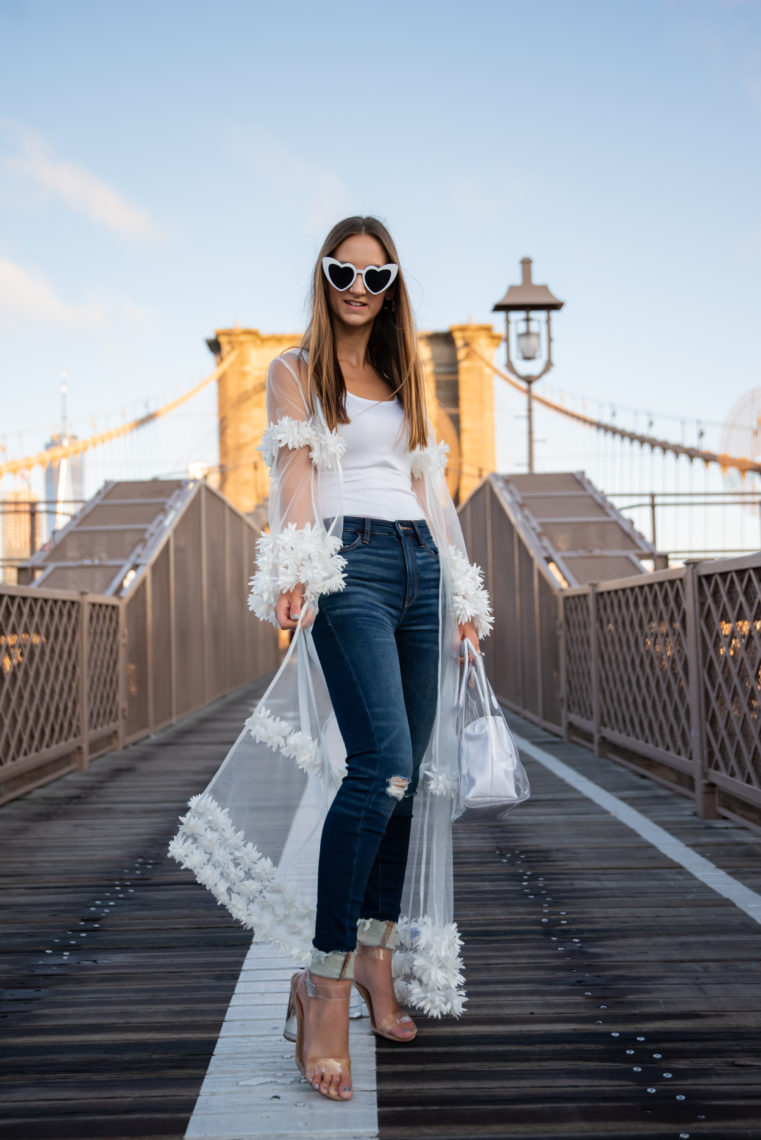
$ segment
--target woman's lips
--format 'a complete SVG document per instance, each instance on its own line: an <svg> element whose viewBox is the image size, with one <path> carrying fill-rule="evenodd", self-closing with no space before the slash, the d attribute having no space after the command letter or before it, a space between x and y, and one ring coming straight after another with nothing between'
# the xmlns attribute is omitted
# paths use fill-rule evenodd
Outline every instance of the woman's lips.
<svg viewBox="0 0 761 1140"><path fill-rule="evenodd" d="M350 307L357 308L366 307L366 303L359 301L354 301L347 299L345 302L346 305Z"/></svg>

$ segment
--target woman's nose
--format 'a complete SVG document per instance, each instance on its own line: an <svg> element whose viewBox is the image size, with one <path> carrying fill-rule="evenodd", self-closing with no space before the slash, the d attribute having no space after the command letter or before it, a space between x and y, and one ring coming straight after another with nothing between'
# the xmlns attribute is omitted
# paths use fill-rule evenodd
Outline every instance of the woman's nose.
<svg viewBox="0 0 761 1140"><path fill-rule="evenodd" d="M363 275L358 273L349 290L350 294L355 294L360 295L366 292Z"/></svg>

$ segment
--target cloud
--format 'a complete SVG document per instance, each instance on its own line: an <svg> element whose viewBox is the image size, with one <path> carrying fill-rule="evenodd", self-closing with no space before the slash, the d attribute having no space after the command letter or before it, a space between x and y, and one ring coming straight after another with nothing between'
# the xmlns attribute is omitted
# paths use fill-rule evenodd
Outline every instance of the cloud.
<svg viewBox="0 0 761 1140"><path fill-rule="evenodd" d="M309 237L322 237L328 228L351 210L352 195L347 185L335 171L306 160L294 150L267 130L258 128L241 128L230 124L226 129L227 140L233 150L244 156L252 166L271 195L278 203L289 207L294 215L302 218L302 229Z"/></svg>
<svg viewBox="0 0 761 1140"><path fill-rule="evenodd" d="M8 172L32 182L48 194L58 199L77 213L126 237L150 240L158 235L157 227L148 214L133 204L115 189L82 166L52 157L47 145L40 135L26 129L12 131L17 135L20 153L4 160L3 165Z"/></svg>
<svg viewBox="0 0 761 1140"><path fill-rule="evenodd" d="M136 304L127 294L101 289L91 290L89 302L80 306L70 304L59 295L44 272L36 268L27 268L0 256L0 323L6 327L17 328L20 321L57 326L69 329L106 333L110 327L131 329L145 334L156 330L159 315L154 309Z"/></svg>
<svg viewBox="0 0 761 1140"><path fill-rule="evenodd" d="M25 268L5 258L0 258L0 319L5 318L28 320L78 329L101 327L105 319L104 309L98 302L80 306L72 306L58 296L45 274L38 270Z"/></svg>

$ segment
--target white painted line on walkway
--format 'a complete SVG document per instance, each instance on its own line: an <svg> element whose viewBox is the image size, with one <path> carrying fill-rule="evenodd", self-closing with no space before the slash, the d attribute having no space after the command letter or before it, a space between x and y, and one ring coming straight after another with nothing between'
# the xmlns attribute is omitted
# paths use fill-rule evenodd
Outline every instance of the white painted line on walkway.
<svg viewBox="0 0 761 1140"><path fill-rule="evenodd" d="M603 789L545 750L514 733L519 748L585 796L599 805L669 858L689 872L696 878L741 909L761 925L761 895L744 885L620 799Z"/></svg>
<svg viewBox="0 0 761 1140"><path fill-rule="evenodd" d="M282 1037L291 975L301 964L278 955L271 946L253 942L246 958L186 1133L186 1140L331 1140L378 1140L375 1046L366 1017L350 1022L350 1044L354 1097L348 1102L334 1102L314 1091L299 1074L294 1059L294 1046ZM282 857L308 890L316 875L320 830L314 828L315 812L308 786L295 816Z"/></svg>

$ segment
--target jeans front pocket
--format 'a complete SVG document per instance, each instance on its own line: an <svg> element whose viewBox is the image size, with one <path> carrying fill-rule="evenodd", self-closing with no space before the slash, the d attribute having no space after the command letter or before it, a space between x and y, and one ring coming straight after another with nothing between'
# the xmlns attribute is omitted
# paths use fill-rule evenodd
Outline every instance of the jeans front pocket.
<svg viewBox="0 0 761 1140"><path fill-rule="evenodd" d="M362 541L362 533L357 533L353 540L342 546L339 551L339 555L344 555L358 547ZM351 533L347 536L347 538L351 539Z"/></svg>

